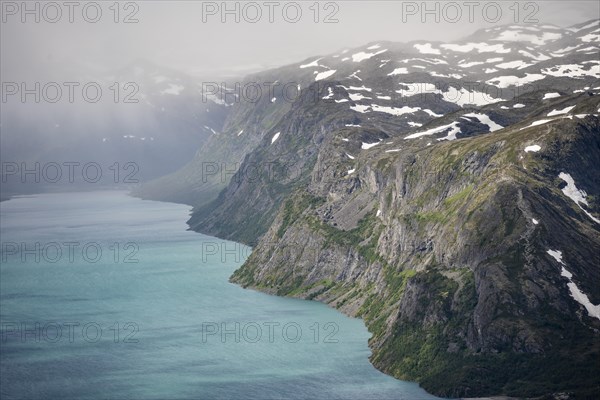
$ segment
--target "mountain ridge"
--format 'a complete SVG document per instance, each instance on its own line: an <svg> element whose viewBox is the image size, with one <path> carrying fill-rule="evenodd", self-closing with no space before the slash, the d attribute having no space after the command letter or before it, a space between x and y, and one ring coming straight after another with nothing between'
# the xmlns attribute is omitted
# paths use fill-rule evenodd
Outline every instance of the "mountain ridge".
<svg viewBox="0 0 600 400"><path fill-rule="evenodd" d="M600 136L600 88L597 83L600 75L598 19L563 29L538 27L497 27L487 33L508 40L451 43L371 44L343 53L314 58L246 78L250 82L286 82L302 89L293 101L281 101L282 90L255 103L241 102L233 107L222 136L211 141L184 170L141 191L151 198L168 184L180 189L179 199L191 191L204 192L202 199L184 198L195 207L188 223L193 230L253 245L253 252L231 279L236 283L275 294L319 300L364 320L371 333L372 363L379 369L398 378L418 381L428 392L448 397L506 395L519 397L558 396L593 398L599 396L600 318L593 313L600 301L600 223ZM236 169L227 179L202 176L203 161L229 163Z"/></svg>

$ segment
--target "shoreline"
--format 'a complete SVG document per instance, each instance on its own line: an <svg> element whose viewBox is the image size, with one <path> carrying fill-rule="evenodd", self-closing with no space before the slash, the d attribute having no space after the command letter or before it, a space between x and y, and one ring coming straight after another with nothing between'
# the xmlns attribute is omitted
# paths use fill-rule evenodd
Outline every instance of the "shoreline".
<svg viewBox="0 0 600 400"><path fill-rule="evenodd" d="M372 337L372 333L362 317L351 314L345 310L336 307L331 303L317 299L309 299L298 296L277 295L274 291L267 290L254 286L249 286L245 287L231 280L235 271L228 277L228 282L237 286L245 290L250 290L272 296L284 298L290 298L307 301L314 301L323 304L341 314L347 317L360 320ZM372 363L370 355L367 359L370 365L378 371L398 381L417 384L420 388L428 394L436 397L440 399L480 400L532 400L545 399L549 396L555 397L553 393L533 398L519 397L513 397L502 395L497 395L478 397L463 397L459 398L441 397L429 392L421 386L420 382L416 381L410 381L399 379L392 375L378 368ZM131 192L126 195L132 197L142 200L156 201L161 202L175 204L184 204L181 203L143 198L136 196ZM193 230L186 221L189 230L199 234L212 236L221 240L232 241L229 239L225 239L213 234L204 233ZM372 356L373 350L369 342L370 338L366 341ZM251 252L255 250L247 244L239 242L233 242L250 247ZM242 267L243 262L236 270ZM564 397L565 400L571 397Z"/></svg>

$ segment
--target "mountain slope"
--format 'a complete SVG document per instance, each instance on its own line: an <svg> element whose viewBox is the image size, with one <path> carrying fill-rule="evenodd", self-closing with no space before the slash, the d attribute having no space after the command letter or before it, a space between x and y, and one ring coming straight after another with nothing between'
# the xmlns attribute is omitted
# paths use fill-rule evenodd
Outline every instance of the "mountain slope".
<svg viewBox="0 0 600 400"><path fill-rule="evenodd" d="M570 95L590 91L599 92L600 64L597 58L598 50L589 49L599 41L585 42L597 28L595 22L567 29L553 27L511 26L483 30L459 42L447 44L422 42L400 43L381 42L336 54L309 59L299 63L247 77L240 86L255 85L272 88L272 92L265 89L255 102L241 95L226 119L223 134L211 138L190 163L176 173L142 187L137 194L143 197L188 203L195 207L190 224L193 229L253 244L258 236L265 232L282 197L276 193L292 190L290 179L276 179L283 186L265 197L273 197L247 213L249 220L238 219L240 205L249 206L249 199L257 199L258 193L249 193L266 185L250 184L247 170L259 168L258 180L263 178L272 161L301 169L302 178L306 178L310 159L298 165L277 153L292 153L296 150L281 146L281 141L297 147L285 138L290 135L303 138L307 146L317 149L319 141L340 127L358 130L363 142L371 145L377 141L419 131L423 125L438 129L450 139L486 133L514 123L532 114L531 107L537 107L542 97L549 96L542 104L568 99ZM317 106L321 109L329 122L322 126L318 119L308 117ZM217 199L234 175L237 181ZM270 141L278 132L283 136L272 147ZM256 214L264 214L259 225L255 226ZM483 107L489 114L477 115L478 107ZM458 111L464 118L450 119ZM545 44L531 47L531 40ZM250 232L244 232L244 226L252 227ZM293 125L289 122L294 119L300 122ZM238 226L232 229L233 219ZM318 153L311 150L312 158ZM247 155L251 159L244 164Z"/></svg>
<svg viewBox="0 0 600 400"><path fill-rule="evenodd" d="M299 98L279 104L280 94L255 104L239 103L226 120L227 134L198 152L195 160L182 170L197 183L203 160L236 161L236 173L218 182L196 206L189 222L192 229L256 246L247 261L232 277L232 282L276 294L319 300L364 319L371 333L372 362L376 367L396 377L418 381L431 393L447 396L541 396L565 392L574 399L599 397L600 353L600 181L600 76L598 20L566 29L548 26L508 26L481 31L459 43L374 43L338 54L319 57L249 78L261 82L285 82L302 87ZM195 184L182 188L181 170L172 176L183 193L203 188Z"/></svg>
<svg viewBox="0 0 600 400"><path fill-rule="evenodd" d="M562 266L547 251L562 251L564 265L575 276L574 281L594 305L600 303L599 280L600 225L561 192L560 173L566 171L593 197L598 196L600 155L599 122L595 116L581 120L564 120L542 128L515 129L502 133L428 147L415 153L401 153L392 157L381 154L359 170L356 176L330 186L313 185L291 196L244 266L233 275L232 281L278 294L312 298L329 303L352 315L363 317L373 334L370 344L373 349L372 362L379 368L402 379L418 380L428 391L444 396L473 396L503 394L519 396L539 395L562 390L597 390L599 321L570 297L566 279L560 275ZM537 153L524 152L534 142L544 149ZM353 225L338 229L354 216L364 215ZM570 366L556 374L554 362ZM494 372L494 381L489 381L490 370Z"/></svg>

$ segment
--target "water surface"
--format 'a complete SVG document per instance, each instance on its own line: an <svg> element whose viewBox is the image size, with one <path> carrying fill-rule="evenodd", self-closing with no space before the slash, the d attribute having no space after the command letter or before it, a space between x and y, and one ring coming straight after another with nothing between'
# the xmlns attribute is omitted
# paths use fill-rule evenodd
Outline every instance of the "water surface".
<svg viewBox="0 0 600 400"><path fill-rule="evenodd" d="M49 194L17 198L0 204L2 249L0 273L0 319L2 330L0 358L1 398L83 398L306 399L434 399L415 384L396 380L374 369L368 361L370 353L367 342L370 335L361 320L350 318L318 302L277 297L241 288L228 282L228 278L247 256L249 249L242 245L187 231L185 222L191 209L187 206L134 199L119 191Z"/></svg>

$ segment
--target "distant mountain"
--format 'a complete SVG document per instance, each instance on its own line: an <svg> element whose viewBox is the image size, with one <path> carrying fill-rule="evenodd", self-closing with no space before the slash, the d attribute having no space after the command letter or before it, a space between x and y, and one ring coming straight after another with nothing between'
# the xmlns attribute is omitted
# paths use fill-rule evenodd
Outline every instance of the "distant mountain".
<svg viewBox="0 0 600 400"><path fill-rule="evenodd" d="M231 106L220 135L211 137L190 163L177 172L141 187L140 196L188 203L195 207L189 223L194 230L253 245L255 251L231 279L235 282L272 293L319 300L364 319L371 333L372 362L377 368L399 378L418 381L427 391L448 397L504 395L528 397L562 394L563 398L598 398L600 387L600 225L600 22L595 20L564 29L549 25L505 26L481 30L459 42L371 43L247 77L242 84L280 82L273 93L253 101L241 99ZM286 89L301 89L293 99L286 99Z"/></svg>
<svg viewBox="0 0 600 400"><path fill-rule="evenodd" d="M33 174L21 179L20 172L6 177L2 184L3 194L57 190L68 188L94 188L100 185L130 184L134 181L143 182L175 171L192 159L197 149L211 137L220 134L229 107L219 93L203 95L201 81L142 60L109 74L83 73L73 80L81 85L76 89L73 104L68 101L65 86L61 99L55 103L45 101L35 102L31 95L25 103L11 97L3 106L1 155L3 162L15 163L33 171L37 162L42 169L51 162L62 166L63 179L52 182L42 176L36 184ZM102 170L103 178L93 185L83 179L81 167L90 162L96 162ZM97 103L87 102L81 95L81 86L91 81L101 88L102 96ZM67 179L68 167L62 164L70 162L81 163L74 171L74 184ZM120 176L116 178L110 167L119 162ZM133 167L124 168L127 163L135 163ZM119 90L114 89L117 82Z"/></svg>

